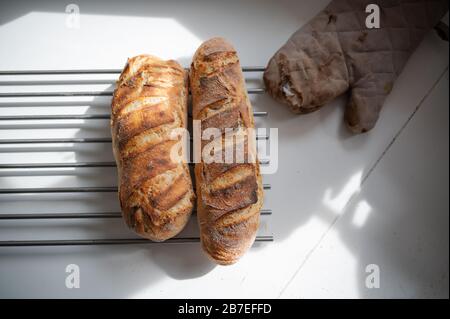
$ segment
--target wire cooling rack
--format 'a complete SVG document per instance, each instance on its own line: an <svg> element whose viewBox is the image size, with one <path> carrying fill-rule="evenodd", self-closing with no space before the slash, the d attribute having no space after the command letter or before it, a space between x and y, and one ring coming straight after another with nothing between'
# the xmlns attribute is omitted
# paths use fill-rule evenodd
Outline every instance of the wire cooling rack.
<svg viewBox="0 0 450 319"><path fill-rule="evenodd" d="M26 98L28 105L33 106L34 99L60 97L68 98L75 97L108 97L113 95L113 90L64 90L65 81L55 80L50 82L38 79L31 81L18 81L0 82L0 88L4 87L0 94L0 100L7 98ZM142 238L101 238L97 239L68 239L0 240L0 247L40 246L108 245L133 244L154 244L156 243ZM8 196L34 194L45 194L49 195L61 193L113 193L118 191L117 186L108 185L104 186L50 187L3 187L0 181L0 202ZM86 161L23 163L18 163L14 160L10 163L0 163L0 172L7 170L13 170L12 176L16 171L22 176L35 169L82 168L92 168L115 167L116 163L111 157L111 161ZM45 220L78 219L102 219L121 218L121 212L65 212L63 213L0 213L0 221L11 220ZM23 145L97 143L111 143L111 137L80 137L62 138L58 137L44 138L6 138L0 135L0 146L9 146L22 147ZM83 70L24 70L0 71L0 78L11 76L20 78L30 76L36 77L45 76L66 76L75 75L79 77L86 75L119 75L122 69L85 69ZM48 121L71 120L98 120L111 118L109 112L97 114L61 114L3 115L1 104L0 109L0 123L12 121L34 121L41 120ZM63 88L58 90L32 91L9 91L9 85L16 85L20 86L27 83L48 85ZM199 237L182 237L171 238L163 243L185 243L200 242ZM264 72L264 67L243 67L244 75L253 72ZM256 242L273 242L273 236L256 236ZM264 94L264 88L249 88L248 94ZM254 117L268 117L268 112L254 111ZM268 209L261 209L261 215L271 215L272 211ZM268 135L256 135L257 140L269 139ZM260 159L261 165L268 165L270 160ZM263 184L264 189L269 190L272 186L269 184ZM114 83L114 80L109 80L102 83ZM14 102L10 103L9 107L14 107Z"/></svg>

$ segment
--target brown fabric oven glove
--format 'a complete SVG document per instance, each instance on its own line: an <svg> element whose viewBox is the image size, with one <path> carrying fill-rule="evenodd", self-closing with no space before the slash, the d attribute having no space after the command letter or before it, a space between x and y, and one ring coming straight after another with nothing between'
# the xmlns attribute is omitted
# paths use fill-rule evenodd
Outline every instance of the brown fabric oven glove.
<svg viewBox="0 0 450 319"><path fill-rule="evenodd" d="M274 98L289 105L295 113L308 113L314 111L350 89L351 95L345 113L345 121L350 129L356 133L366 132L374 127L385 99L392 89L395 81L410 56L428 31L438 24L448 10L448 0L334 0L320 13L291 37L288 41L271 59L264 74L264 79L267 90ZM366 6L372 2L380 7L380 29L370 29L366 28Z"/></svg>

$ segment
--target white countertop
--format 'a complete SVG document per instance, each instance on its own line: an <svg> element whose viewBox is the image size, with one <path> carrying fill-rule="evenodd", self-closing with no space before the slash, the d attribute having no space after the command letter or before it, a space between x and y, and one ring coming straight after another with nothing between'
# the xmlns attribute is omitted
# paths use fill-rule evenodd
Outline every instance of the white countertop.
<svg viewBox="0 0 450 319"><path fill-rule="evenodd" d="M257 244L238 264L227 267L215 266L205 258L198 244L160 244L116 246L0 248L0 297L101 297L166 298L369 298L449 297L449 148L448 43L441 41L433 32L428 35L408 63L385 104L376 128L367 134L352 136L343 125L344 96L311 115L296 116L264 94L251 96L255 111L269 111L269 117L256 119L258 127L279 128L278 172L262 177L273 186L266 193L264 208L273 209L273 216L264 216L260 233L274 235L275 242ZM80 9L80 28L67 28L65 3L56 1L27 1L0 5L0 70L121 68L129 57L143 52L174 59L188 67L194 52L201 42L213 36L224 36L236 46L243 66L263 66L292 33L322 9L329 1L136 1L104 2L83 0L76 3ZM97 219L93 220L25 221L0 221L0 240L84 238L118 238L131 235L120 220ZM21 196L0 194L0 213L31 213L119 211L116 195L98 194ZM0 188L21 187L107 186L116 184L115 168L38 170L29 177L21 171L0 170ZM109 143L32 147L0 145L0 163L95 161L111 161L112 157ZM109 133L108 120L72 120L68 121L0 121L0 138L89 137L107 137ZM72 104L64 103L67 99L0 98L0 115L39 114L88 114L103 113L109 109L107 97L82 97ZM71 263L80 267L80 289L69 289L65 287L66 267ZM380 288L366 288L366 266L376 264L380 271ZM55 90L55 86L41 87L30 84L21 88L14 85L0 85L0 92L43 90ZM111 89L111 85L91 81L88 86L94 90ZM248 86L261 87L260 73ZM194 220L185 233L195 235L196 229ZM79 86L67 84L62 90L78 90Z"/></svg>

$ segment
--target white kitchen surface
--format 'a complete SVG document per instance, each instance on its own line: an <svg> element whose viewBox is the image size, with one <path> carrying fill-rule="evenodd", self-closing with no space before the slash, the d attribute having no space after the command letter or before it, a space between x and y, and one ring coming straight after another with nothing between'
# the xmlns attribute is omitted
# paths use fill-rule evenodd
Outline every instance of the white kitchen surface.
<svg viewBox="0 0 450 319"><path fill-rule="evenodd" d="M264 182L273 185L266 193L264 209L272 209L274 215L262 217L260 235L274 235L274 243L257 243L239 263L226 267L216 266L207 260L197 243L72 247L0 247L0 298L33 297L232 298L374 298L449 297L449 145L448 46L431 31L409 61L386 102L375 130L363 135L349 135L342 121L345 96L315 113L298 117L266 95L252 95L254 110L270 112L268 118L257 118L258 127L279 128L278 172L264 176ZM121 68L129 57L143 52L177 60L188 67L192 55L201 42L213 36L224 36L236 46L243 66L262 66L296 29L305 23L327 4L327 0L303 1L159 1L76 1L81 11L79 28L68 28L65 2L56 1L0 2L0 70ZM12 240L134 237L120 220L96 219L92 220L58 220L0 221L0 241ZM115 194L92 194L0 195L0 214L23 213L105 212L119 210ZM0 188L92 186L116 185L115 168L50 170L0 170ZM89 161L112 161L110 144L55 144L49 145L0 145L0 163L31 163ZM0 139L59 137L108 137L108 120L47 121L0 121ZM0 98L0 116L27 114L92 114L108 112L109 97L82 97L78 98ZM0 92L91 90L110 90L115 76L102 76L110 81L106 84L94 76L86 76L83 87L63 77L4 77L0 77ZM80 288L69 289L65 287L66 267L71 263L80 267ZM379 269L379 288L367 288L367 266ZM261 87L261 73L249 74L248 86ZM194 219L184 234L197 236ZM49 86L37 86L35 80L46 80Z"/></svg>

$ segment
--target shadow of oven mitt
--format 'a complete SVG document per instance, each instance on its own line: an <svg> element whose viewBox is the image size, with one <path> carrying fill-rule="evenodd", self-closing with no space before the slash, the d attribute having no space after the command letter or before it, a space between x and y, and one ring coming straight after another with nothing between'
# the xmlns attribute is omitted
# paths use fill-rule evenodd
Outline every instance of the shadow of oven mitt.
<svg viewBox="0 0 450 319"><path fill-rule="evenodd" d="M366 132L374 127L385 99L392 89L395 80L402 70L408 59L428 31L438 24L448 10L448 0L381 0L377 1L357 0L334 0L320 13L307 24L291 36L287 43L271 58L264 74L264 79L267 90L274 98L289 105L295 113L310 113L350 89L351 93L345 113L345 121L350 129L356 133ZM380 28L367 29L366 18L371 14L366 12L366 6L371 3L377 4L380 9Z"/></svg>

